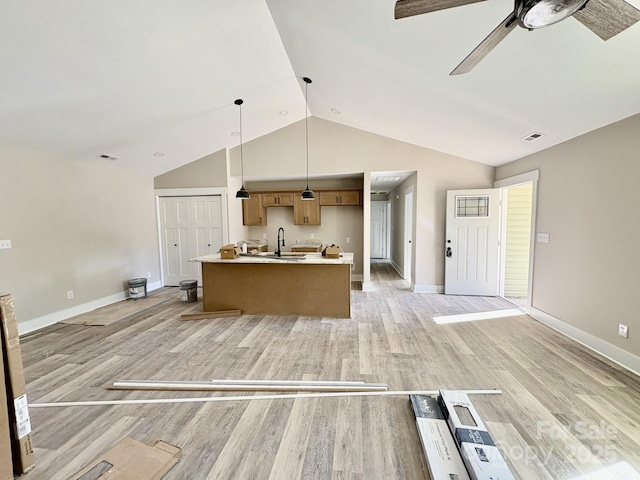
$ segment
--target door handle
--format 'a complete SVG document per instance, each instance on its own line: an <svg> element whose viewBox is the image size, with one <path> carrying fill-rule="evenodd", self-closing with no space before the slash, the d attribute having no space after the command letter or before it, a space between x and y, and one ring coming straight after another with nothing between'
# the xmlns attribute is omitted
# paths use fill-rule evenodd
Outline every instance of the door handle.
<svg viewBox="0 0 640 480"><path fill-rule="evenodd" d="M451 247L447 247L446 252L446 254L445 252L447 258L451 258L452 256L452 251Z"/></svg>

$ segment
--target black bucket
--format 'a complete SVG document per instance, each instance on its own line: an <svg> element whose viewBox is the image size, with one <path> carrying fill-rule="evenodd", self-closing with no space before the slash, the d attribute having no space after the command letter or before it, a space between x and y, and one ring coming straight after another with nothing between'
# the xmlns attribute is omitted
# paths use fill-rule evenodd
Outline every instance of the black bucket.
<svg viewBox="0 0 640 480"><path fill-rule="evenodd" d="M183 302L192 303L197 301L197 280L185 280L179 282L180 288L181 299Z"/></svg>
<svg viewBox="0 0 640 480"><path fill-rule="evenodd" d="M147 296L147 278L137 278L135 279L128 280L129 297L133 299L142 298Z"/></svg>

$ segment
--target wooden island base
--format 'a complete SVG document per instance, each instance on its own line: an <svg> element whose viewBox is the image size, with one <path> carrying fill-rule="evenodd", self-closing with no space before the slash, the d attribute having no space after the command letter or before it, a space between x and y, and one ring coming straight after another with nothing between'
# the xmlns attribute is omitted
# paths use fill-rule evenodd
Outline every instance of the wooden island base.
<svg viewBox="0 0 640 480"><path fill-rule="evenodd" d="M239 309L245 314L298 315L323 317L350 318L350 264L305 264L295 261L277 263L202 263L203 287L203 307L205 312L210 311Z"/></svg>

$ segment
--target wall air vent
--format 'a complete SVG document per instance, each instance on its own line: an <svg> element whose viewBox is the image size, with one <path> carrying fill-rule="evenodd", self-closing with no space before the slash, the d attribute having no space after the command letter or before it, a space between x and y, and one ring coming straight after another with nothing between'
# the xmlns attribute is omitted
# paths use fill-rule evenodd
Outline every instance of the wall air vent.
<svg viewBox="0 0 640 480"><path fill-rule="evenodd" d="M108 160L114 161L119 159L119 157L117 157L110 155L106 154L102 154L98 156L100 158Z"/></svg>
<svg viewBox="0 0 640 480"><path fill-rule="evenodd" d="M545 136L545 134L536 132L534 132L522 138L521 140L527 142L532 142L537 140Z"/></svg>

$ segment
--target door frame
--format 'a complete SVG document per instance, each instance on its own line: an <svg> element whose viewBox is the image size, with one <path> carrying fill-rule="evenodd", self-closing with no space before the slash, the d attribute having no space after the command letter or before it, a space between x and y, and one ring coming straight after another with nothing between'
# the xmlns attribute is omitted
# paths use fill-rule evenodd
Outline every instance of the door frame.
<svg viewBox="0 0 640 480"><path fill-rule="evenodd" d="M531 224L530 240L528 282L528 293L526 303L524 308L527 315L531 312L533 296L534 264L535 250L536 227L537 207L537 195L539 176L539 170L536 170L505 178L494 182L494 188L499 188L503 190L507 188L525 184L532 183L532 201ZM505 267L504 262L500 262L500 292L501 298L504 298L504 279ZM501 244L504 248L504 228L501 227ZM505 219L505 210L507 206L503 202L502 209L502 218Z"/></svg>
<svg viewBox="0 0 640 480"><path fill-rule="evenodd" d="M222 245L229 244L229 226L227 202L227 187L205 187L195 188L180 188L154 189L156 208L157 242L158 242L158 261L160 269L160 281L164 287L164 267L162 259L162 241L160 201L160 197L172 197L213 196L218 195L221 197L222 221Z"/></svg>
<svg viewBox="0 0 640 480"><path fill-rule="evenodd" d="M404 239L403 278L413 284L413 263L414 255L413 251L414 243L414 217L415 213L414 200L414 186L412 185L404 190Z"/></svg>

